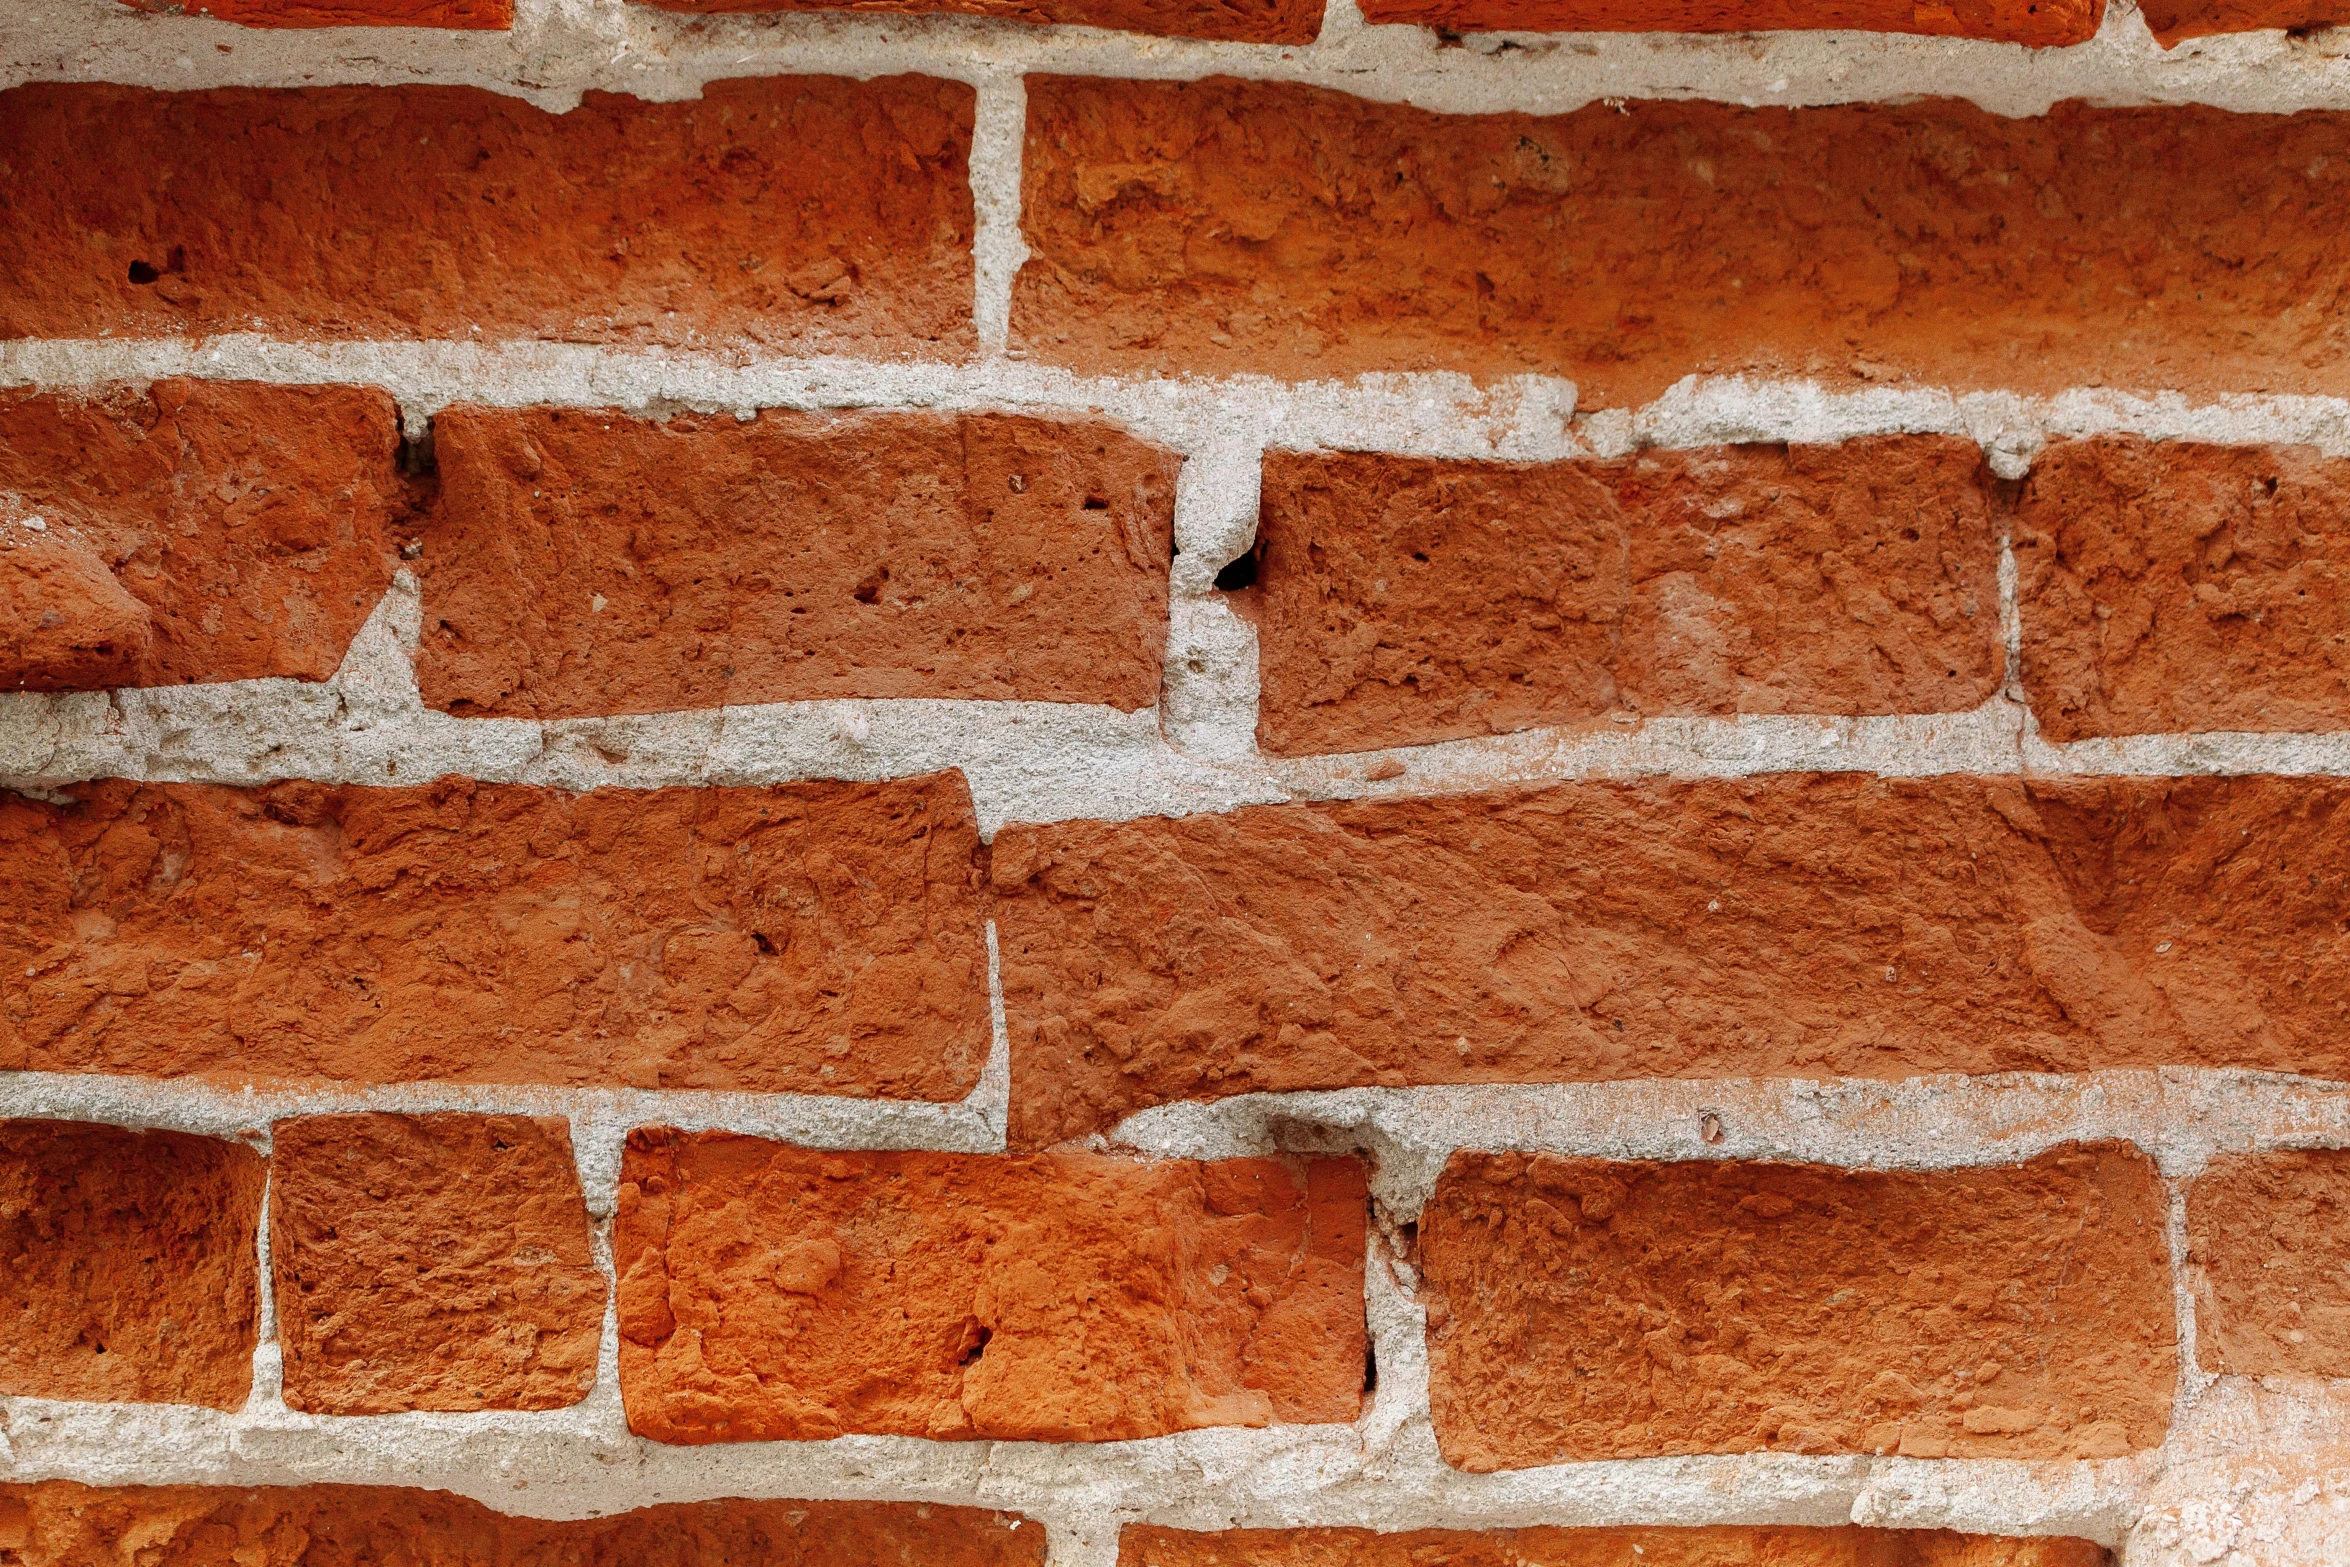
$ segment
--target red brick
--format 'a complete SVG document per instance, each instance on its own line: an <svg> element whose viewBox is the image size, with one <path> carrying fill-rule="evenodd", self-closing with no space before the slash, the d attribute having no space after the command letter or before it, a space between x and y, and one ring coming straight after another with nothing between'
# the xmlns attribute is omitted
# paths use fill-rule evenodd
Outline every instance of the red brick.
<svg viewBox="0 0 2350 1567"><path fill-rule="evenodd" d="M392 579L397 541L416 499L398 470L399 424L391 398L372 389L167 380L146 390L95 396L0 391L0 488L78 547L44 551L48 567L0 588L19 627L29 614L34 633L50 608L73 626L75 601L105 606L99 623L116 629L112 657L84 656L20 640L1 686L18 689L65 689L226 681L272 676L319 680L331 675ZM0 579L22 568L0 560Z"/></svg>
<svg viewBox="0 0 2350 1567"><path fill-rule="evenodd" d="M2105 1458L2160 1445L2178 1375L2163 1184L2149 1159L2126 1144L2067 1146L2011 1168L1891 1172L1735 1162L1655 1164L1463 1152L1450 1160L1420 1221L1419 1255L1428 1314L1434 1432L1448 1464L1477 1472L1590 1459L1759 1451L1900 1453L1918 1457Z"/></svg>
<svg viewBox="0 0 2350 1567"><path fill-rule="evenodd" d="M167 1562L173 1567L322 1567L329 1563L363 1562L375 1567L503 1567L519 1563L561 1563L571 1567L869 1567L887 1561L933 1567L1044 1567L1045 1530L1013 1514L944 1505L786 1500L722 1500L653 1506L595 1518L559 1521L503 1514L448 1492L369 1486L320 1485L276 1488L96 1487L53 1481L0 1486L0 1548L21 1551L27 1561L64 1567L112 1567L135 1560Z"/></svg>
<svg viewBox="0 0 2350 1567"><path fill-rule="evenodd" d="M359 1114L313 1117L280 1123L274 1128L270 1191L271 1257L287 1404L301 1411L351 1415L416 1410L550 1409L580 1402L594 1384L607 1287L594 1262L568 1125L561 1117Z"/></svg>
<svg viewBox="0 0 2350 1567"><path fill-rule="evenodd" d="M2343 1284L2350 1271L2350 1150L2323 1149L2226 1156L2216 1159L2188 1188L2189 1273L2195 1296L2198 1360L2202 1371L2253 1376L2288 1375L2339 1377L2350 1375L2350 1296Z"/></svg>
<svg viewBox="0 0 2350 1567"><path fill-rule="evenodd" d="M262 1158L240 1145L186 1134L35 1120L0 1120L0 1356L0 1394L65 1399L241 1407L249 1391L258 1317L256 1234L265 1176Z"/></svg>
<svg viewBox="0 0 2350 1567"><path fill-rule="evenodd" d="M302 28L349 26L387 26L487 30L505 30L513 25L513 0L121 0L125 4L144 10L204 17L253 27Z"/></svg>
<svg viewBox="0 0 2350 1567"><path fill-rule="evenodd" d="M99 85L31 85L0 95L0 208L10 212L16 241L0 253L0 337L179 336L258 331L300 338L523 338L673 344L745 341L796 352L959 354L974 346L967 158L974 99L969 86L907 75L858 82L814 75L711 83L699 101L655 104L595 91L562 116L483 89L417 86L163 92Z"/></svg>
<svg viewBox="0 0 2350 1567"><path fill-rule="evenodd" d="M1324 8L1320 0L639 0L666 10L699 13L850 11L860 14L959 14L1038 24L1077 25L1146 34L1263 43L1308 43L1318 36Z"/></svg>
<svg viewBox="0 0 2350 1567"><path fill-rule="evenodd" d="M2166 49L2186 39L2217 34L2268 29L2310 29L2350 22L2350 7L2337 0L2143 0L2140 14Z"/></svg>
<svg viewBox="0 0 2350 1567"><path fill-rule="evenodd" d="M2332 112L2271 116L2196 107L2098 108L2063 103L2042 117L2009 119L1953 101L1763 109L1700 102L1600 103L1560 117L1444 115L1297 84L1031 78L1024 172L1029 260L1017 279L1012 337L1034 355L1100 373L1257 373L1310 379L1389 371L1542 372L1574 378L1583 409L1643 403L1689 373L1802 375L1845 386L1892 379L2042 393L2085 383L2195 392L2350 392L2350 325L2318 303L2350 287L2350 161L2339 156L2349 120Z"/></svg>
<svg viewBox="0 0 2350 1567"><path fill-rule="evenodd" d="M1119 1567L1499 1567L1838 1567L2110 1567L2110 1554L2090 1541L2064 1538L2003 1538L1942 1531L1764 1526L1568 1528L1540 1527L1479 1532L1428 1530L1384 1534L1345 1528L1192 1532L1147 1525L1128 1525L1120 1534Z"/></svg>
<svg viewBox="0 0 2350 1567"><path fill-rule="evenodd" d="M61 514L54 522L12 496L0 495L0 690L59 691L135 684L152 655L153 633L150 612L116 580L95 540Z"/></svg>
<svg viewBox="0 0 2350 1567"><path fill-rule="evenodd" d="M1018 1158L910 1152L824 1153L735 1135L634 1132L625 1155L614 1245L620 1279L621 1381L631 1429L656 1440L685 1443L826 1438L849 1433L1068 1441L1145 1437L1204 1426L1353 1420L1359 1414L1366 1364L1363 1281L1366 1198L1362 1167L1350 1160L1137 1163L1087 1154Z"/></svg>
<svg viewBox="0 0 2350 1567"><path fill-rule="evenodd" d="M991 850L1012 1061L1012 1138L1023 1148L1087 1136L1148 1105L1261 1091L1438 1083L2070 1071L2169 1064L2248 1067L2350 1078L2343 1026L2350 965L2339 934L2350 856L2340 825L2350 782L2272 777L2044 781L1783 774L1743 780L1592 782L1515 792L1250 808L1222 815L1004 828Z"/></svg>
<svg viewBox="0 0 2350 1567"><path fill-rule="evenodd" d="M443 501L426 541L425 635L418 674L428 704L462 714L549 717L834 697L974 698L1107 703L1129 711L1156 703L1164 648L1176 457L1107 426L1000 416L762 414L754 421L682 415L663 424L595 411L450 409L434 423Z"/></svg>
<svg viewBox="0 0 2350 1567"><path fill-rule="evenodd" d="M2104 0L1952 0L1938 4L1919 4L1912 0L1668 0L1364 0L1365 19L1377 23L1417 23L1456 33L1493 31L1724 33L1828 29L1965 37L2044 47L2081 43L2097 34Z"/></svg>
<svg viewBox="0 0 2350 1567"><path fill-rule="evenodd" d="M2054 740L2171 731L2306 731L2350 728L2350 464L2304 448L2226 447L2115 436L2051 444L2039 457L2024 487L2015 526L2025 685L2042 732Z"/></svg>
<svg viewBox="0 0 2350 1567"><path fill-rule="evenodd" d="M75 787L64 804L0 797L0 1069L384 1082L419 1079L806 1092L947 1100L974 1087L990 1041L975 819L958 773L885 783L571 792L455 780L402 788L97 784Z"/></svg>
<svg viewBox="0 0 2350 1567"><path fill-rule="evenodd" d="M1816 447L1738 447L1651 453L1609 462L1508 465L1355 454L1269 454L1260 524L1261 745L1281 755L1344 751L1588 722L1610 715L1929 712L1971 709L1993 695L2003 675L1997 576L1998 533L1978 446L1958 439L1898 436Z"/></svg>

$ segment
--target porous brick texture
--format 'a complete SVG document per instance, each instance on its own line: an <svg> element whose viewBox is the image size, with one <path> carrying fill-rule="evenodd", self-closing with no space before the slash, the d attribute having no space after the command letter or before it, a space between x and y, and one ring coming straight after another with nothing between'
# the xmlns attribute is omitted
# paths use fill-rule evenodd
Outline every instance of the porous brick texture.
<svg viewBox="0 0 2350 1567"><path fill-rule="evenodd" d="M0 1486L0 1548L30 1567L108 1567L127 1561L169 1562L174 1567L317 1567L360 1561L380 1567L502 1567L522 1563L561 1563L589 1567L867 1567L887 1561L940 1567L1042 1567L1045 1532L1012 1515L972 1508L907 1504L729 1499L639 1508L601 1517L559 1521L503 1514L446 1491L326 1484L293 1487L97 1486L53 1482Z"/></svg>
<svg viewBox="0 0 2350 1567"><path fill-rule="evenodd" d="M592 411L456 409L434 422L443 495L423 552L428 625L418 674L429 704L462 714L546 717L836 697L950 697L1105 703L1133 711L1158 699L1177 464L1170 454L1102 425L987 416L817 416L770 412L746 425L731 415L652 422Z"/></svg>
<svg viewBox="0 0 2350 1567"><path fill-rule="evenodd" d="M1336 453L1269 455L1258 534L1262 687L1257 736L1268 751L1294 755L1426 742L1619 716L1923 712L1972 709L1996 690L2002 675L1995 526L1980 449L1971 441L1917 437L1856 440L1831 447L1750 447L1651 453L1607 463L1508 465Z"/></svg>
<svg viewBox="0 0 2350 1567"><path fill-rule="evenodd" d="M1076 25L1146 34L1257 43L1306 43L1320 31L1324 7L1318 0L640 0L666 10L705 14L755 12L848 10L889 15L922 14L957 14L1027 23Z"/></svg>
<svg viewBox="0 0 2350 1567"><path fill-rule="evenodd" d="M513 22L513 0L121 0L125 5L166 14L197 16L254 27L293 28L372 26L492 30L509 28Z"/></svg>
<svg viewBox="0 0 2350 1567"><path fill-rule="evenodd" d="M892 1433L939 1437L1101 1442L1218 1425L1352 1421L1367 1381L1363 1282L1366 1199L1362 1166L1348 1159L1140 1163L1084 1154L1021 1158L917 1153L825 1153L729 1134L635 1133L628 1142L615 1235L620 1301L622 1387L633 1431L664 1441L698 1443Z"/></svg>
<svg viewBox="0 0 2350 1567"><path fill-rule="evenodd" d="M1473 1472L1597 1458L1763 1450L2021 1458L2114 1457L2160 1443L2178 1378L2163 1185L2148 1158L2123 1144L2061 1148L2019 1167L1893 1173L1737 1162L1656 1164L1462 1153L1448 1164L1420 1224L1420 1260L1427 1280L1433 1423L1448 1463Z"/></svg>
<svg viewBox="0 0 2350 1567"><path fill-rule="evenodd" d="M2168 48L2190 38L2266 29L2320 29L2350 21L2350 7L2337 0L2145 0L2140 11L2153 33Z"/></svg>
<svg viewBox="0 0 2350 1567"><path fill-rule="evenodd" d="M1433 1530L1382 1533L1352 1528L1262 1529L1198 1532L1144 1525L1127 1527L1119 1536L1119 1567L1421 1567L1437 1562L1449 1567L1691 1567L2108 1567L2110 1555L2092 1542L2074 1538L1998 1538L1940 1530L1746 1526L1577 1528L1537 1527L1480 1532Z"/></svg>
<svg viewBox="0 0 2350 1567"><path fill-rule="evenodd" d="M1036 354L1092 371L1254 373L1314 379L1383 371L1544 372L1574 379L1581 409L1643 403L1689 374L1790 374L1845 384L1914 377L1942 386L2052 392L2081 383L2190 391L2350 392L2340 321L2316 303L2350 282L2350 174L2339 117L2059 104L2040 118L2004 118L1953 100L1781 109L1678 102L1600 103L1561 116L1439 114L1295 83L1030 78L1023 229L1032 253L1014 292L1013 340Z"/></svg>
<svg viewBox="0 0 2350 1567"><path fill-rule="evenodd" d="M970 796L958 774L884 782L578 793L452 778L408 788L97 783L58 802L0 797L0 853L13 870L0 888L0 1068L386 1083L419 1080L724 1088L957 1099L974 1085L989 1046L987 963Z"/></svg>
<svg viewBox="0 0 2350 1567"><path fill-rule="evenodd" d="M1504 31L1709 33L1831 29L1982 38L2042 47L2078 44L2094 36L2104 10L2103 0L1951 0L1929 5L1910 0L1764 0L1759 5L1727 0L1364 0L1363 13L1370 22L1423 24L1451 32Z"/></svg>
<svg viewBox="0 0 2350 1567"><path fill-rule="evenodd" d="M2350 1376L2350 1202L2350 1150L2324 1149L2229 1155L2215 1160L2188 1188L2187 1214L2190 1273L2195 1289L2198 1361L2207 1372L2258 1375Z"/></svg>
<svg viewBox="0 0 2350 1567"><path fill-rule="evenodd" d="M1887 1077L2201 1063L2350 1076L2341 1038L2339 913L2349 872L2336 822L2350 791L2333 779L2036 779L1780 774L1741 780L1573 783L1547 789L1249 809L1214 816L1005 828L992 848L1013 1074L1012 1137L1027 1147L1087 1136L1147 1105L1260 1091L1379 1085L1710 1077Z"/></svg>
<svg viewBox="0 0 2350 1567"><path fill-rule="evenodd" d="M0 95L0 198L20 239L0 255L0 337L168 336L262 329L297 338L531 338L676 344L722 338L815 352L853 347L885 354L961 353L971 347L971 208L966 171L974 98L966 85L910 75L869 82L808 75L711 83L697 101L659 104L602 92L560 117L501 93L450 87L349 87L161 93L99 85L29 85Z"/></svg>
<svg viewBox="0 0 2350 1567"><path fill-rule="evenodd" d="M607 1290L594 1264L568 1127L562 1118L449 1114L415 1116L382 1114L306 1117L274 1128L270 1193L271 1254L286 1402L293 1408L336 1415L419 1410L552 1409L580 1401L593 1385Z"/></svg>
<svg viewBox="0 0 2350 1567"><path fill-rule="evenodd" d="M107 1126L32 1120L0 1120L0 1393L47 1398L194 1404L229 1410L243 1404L250 1384L258 1315L256 1234L264 1182L263 1161L252 1150L231 1142L166 1131L134 1132Z"/></svg>

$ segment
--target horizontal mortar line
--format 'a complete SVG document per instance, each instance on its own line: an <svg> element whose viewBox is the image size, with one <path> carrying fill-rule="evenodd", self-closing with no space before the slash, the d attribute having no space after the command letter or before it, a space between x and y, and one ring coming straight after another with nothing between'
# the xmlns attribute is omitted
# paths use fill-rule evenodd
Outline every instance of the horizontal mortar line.
<svg viewBox="0 0 2350 1567"><path fill-rule="evenodd" d="M2048 394L1925 386L1838 388L1807 378L1690 375L1642 407L1578 412L1572 379L1527 374L1479 380L1459 371L1375 373L1344 380L1284 381L1264 376L1093 376L1029 359L901 360L525 341L305 340L238 334L182 339L16 339L0 341L0 386L74 391L139 385L167 377L380 386L400 404L413 436L450 403L614 409L623 412L802 410L1036 411L1108 418L1187 452L1230 442L1238 431L1263 449L1337 448L1436 457L1556 460L1740 442L1832 443L1871 435L1948 434L1974 439L2019 478L2044 440L2115 433L2225 444L2299 444L2350 457L2350 398L2264 393L2209 394L2079 387Z"/></svg>
<svg viewBox="0 0 2350 1567"><path fill-rule="evenodd" d="M822 73L864 77L908 71L966 81L1015 71L1183 81L1218 75L1305 83L1451 113L1561 112L1617 98L1706 99L1785 106L1927 96L1962 97L1994 113L2029 116L2070 97L2281 112L2350 106L2350 77L2333 38L2292 39L2278 30L2202 39L2163 51L2134 7L2111 6L2094 41L2040 51L1998 42L1875 33L1472 35L1464 47L1446 47L1431 29L1367 25L1347 0L1332 5L1314 44L1276 45L1204 41L957 17L796 16L681 18L609 2L590 10L524 0L512 33L411 33L393 51L377 30L349 29L276 37L202 20L120 16L69 0L48 0L0 27L0 82L99 80L164 88L445 83L487 87L561 110L593 88L664 100L692 96L708 81L751 75Z"/></svg>

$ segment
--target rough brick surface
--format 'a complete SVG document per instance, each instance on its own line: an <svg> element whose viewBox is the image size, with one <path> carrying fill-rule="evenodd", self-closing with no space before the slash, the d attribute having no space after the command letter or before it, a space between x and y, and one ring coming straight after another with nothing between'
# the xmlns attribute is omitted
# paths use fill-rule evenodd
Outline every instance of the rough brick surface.
<svg viewBox="0 0 2350 1567"><path fill-rule="evenodd" d="M1980 38L2044 47L2079 43L2095 36L2104 8L2103 0L1951 0L1923 5L1911 0L1659 0L1364 0L1365 19L1377 23L1419 23L1452 32L1501 31L1739 33L1779 30L1834 29Z"/></svg>
<svg viewBox="0 0 2350 1567"><path fill-rule="evenodd" d="M1128 1525L1120 1534L1118 1567L1462 1567L1838 1567L2107 1567L2111 1556L2091 1541L2062 1538L2002 1538L1932 1530L1886 1530L1852 1527L1526 1528L1480 1532L1429 1530L1388 1533L1342 1528L1192 1532L1147 1525Z"/></svg>
<svg viewBox="0 0 2350 1567"><path fill-rule="evenodd" d="M513 21L513 0L122 0L126 4L145 10L205 17L254 27L299 28L350 26L385 26L491 30L509 29Z"/></svg>
<svg viewBox="0 0 2350 1567"><path fill-rule="evenodd" d="M2344 321L2320 303L2350 285L2350 163L2339 156L2346 120L2329 112L2270 117L2194 107L2099 109L2063 103L2044 117L2009 119L1949 101L1779 109L1692 102L1597 104L1561 117L1444 115L1295 84L1031 78L1024 173L1029 261L1017 279L1013 338L1039 355L1097 371L1255 372L1306 378L1419 369L1571 376L1584 409L1644 402L1687 373L1786 373L1846 384L1914 376L1937 384L2045 391L2085 383L2172 391L2350 391Z"/></svg>
<svg viewBox="0 0 2350 1567"><path fill-rule="evenodd" d="M2350 863L2339 821L2350 783L2270 777L2048 781L1784 774L1734 781L1583 783L1531 791L1244 809L1227 815L1005 828L992 846L1019 1147L1088 1135L1149 1104L1249 1092L1382 1084L1784 1075L1877 1077L2183 1064L2248 1066L2350 1077L2341 1023L2350 973L2338 930Z"/></svg>
<svg viewBox="0 0 2350 1567"><path fill-rule="evenodd" d="M256 1237L265 1173L260 1156L236 1144L178 1133L32 1120L0 1121L0 1394L86 1400L196 1404L231 1410L245 1403L258 1319Z"/></svg>
<svg viewBox="0 0 2350 1567"><path fill-rule="evenodd" d="M153 630L150 611L117 581L95 540L61 514L52 518L24 504L18 496L0 495L0 691L61 691L136 684L152 656Z"/></svg>
<svg viewBox="0 0 2350 1567"><path fill-rule="evenodd" d="M1886 1173L1738 1162L1650 1164L1465 1152L1452 1157L1420 1221L1420 1256L1428 1311L1433 1422L1446 1461L1472 1472L1615 1457L1767 1450L2019 1458L2110 1457L2160 1444L2178 1377L2163 1185L2150 1160L2134 1148L2116 1144L2062 1148L2018 1167Z"/></svg>
<svg viewBox="0 0 2350 1567"><path fill-rule="evenodd" d="M372 1414L408 1410L549 1409L579 1402L593 1386L607 1286L595 1266L567 1123L561 1117L340 1114L281 1123L274 1129L270 1192L271 1257L287 1404L317 1414Z"/></svg>
<svg viewBox="0 0 2350 1567"><path fill-rule="evenodd" d="M698 1135L634 1132L623 1165L614 1259L620 1272L621 1382L632 1430L670 1443L825 1438L847 1433L1076 1441L1141 1437L1204 1426L1353 1420L1359 1413L1366 1363L1363 1281L1366 1197L1362 1167L1350 1160L1137 1163L1091 1155L1014 1158L910 1152L827 1153L721 1133Z"/></svg>
<svg viewBox="0 0 2350 1567"><path fill-rule="evenodd" d="M2040 454L2024 487L2013 531L2019 575L2024 684L2043 733L2053 739L2173 731L2324 731L2350 726L2350 464L2305 448L2227 447L2114 436L2056 443Z"/></svg>
<svg viewBox="0 0 2350 1567"><path fill-rule="evenodd" d="M660 424L597 411L456 409L434 422L443 498L426 543L426 629L418 675L428 704L468 715L564 716L834 697L933 697L1099 702L1134 711L1158 700L1178 459L1107 426L1019 417L765 413L752 423L685 415Z"/></svg>
<svg viewBox="0 0 2350 1567"><path fill-rule="evenodd" d="M2224 1374L2350 1376L2350 1150L2303 1150L2217 1158L2188 1188L2189 1264L2196 1305L2197 1355L2201 1370Z"/></svg>
<svg viewBox="0 0 2350 1567"><path fill-rule="evenodd" d="M1318 0L641 0L674 11L713 13L850 10L862 14L961 14L1032 23L1078 25L1146 34L1263 43L1307 43L1318 35L1324 10Z"/></svg>
<svg viewBox="0 0 2350 1567"><path fill-rule="evenodd" d="M1998 532L1976 443L1941 437L1892 437L1815 447L1742 447L1646 453L1617 461L1511 465L1352 454L1270 454L1265 462L1260 526L1261 745L1283 755L1346 751L1633 715L1922 712L1972 709L1996 691L2003 672L1997 577Z"/></svg>
<svg viewBox="0 0 2350 1567"><path fill-rule="evenodd" d="M2330 26L2350 21L2350 7L2341 0L2144 0L2140 11L2150 28L2167 49L2188 38L2216 34L2277 28L2292 29Z"/></svg>
<svg viewBox="0 0 2350 1567"><path fill-rule="evenodd" d="M413 788L95 784L75 787L67 804L0 797L0 1068L377 1082L434 1079L714 1088L955 1099L974 1086L989 1043L984 932L974 865L979 846L967 788L952 772L890 783L574 793L449 779Z"/></svg>
<svg viewBox="0 0 2350 1567"><path fill-rule="evenodd" d="M935 1505L789 1500L720 1500L648 1507L601 1517L562 1522L503 1514L451 1493L390 1487L325 1485L286 1488L94 1487L52 1480L38 1485L0 1485L0 1550L15 1550L28 1567L113 1567L136 1560L188 1567L507 1567L524 1563L598 1567L869 1567L880 1562L926 1567L1043 1567L1045 1530L1008 1513Z"/></svg>
<svg viewBox="0 0 2350 1567"><path fill-rule="evenodd" d="M145 391L96 396L0 391L0 491L14 495L13 509L61 527L82 547L72 565L26 577L0 559L0 593L12 622L38 607L32 598L81 586L93 602L107 593L90 568L110 571L119 586L105 620L121 625L128 646L119 658L20 662L11 689L229 681L275 675L316 681L331 675L390 582L414 497L398 469L399 425L392 399L373 389L165 380ZM148 623L142 647L119 595L143 605ZM11 133L0 111L0 141Z"/></svg>
<svg viewBox="0 0 2350 1567"><path fill-rule="evenodd" d="M19 239L0 253L0 336L174 336L258 330L296 338L523 338L672 343L732 338L798 351L960 352L972 346L971 208L965 173L974 94L962 84L904 76L865 81L800 76L710 83L699 102L656 103L596 92L562 116L487 90L433 87L157 92L97 85L33 85L0 95L0 200Z"/></svg>

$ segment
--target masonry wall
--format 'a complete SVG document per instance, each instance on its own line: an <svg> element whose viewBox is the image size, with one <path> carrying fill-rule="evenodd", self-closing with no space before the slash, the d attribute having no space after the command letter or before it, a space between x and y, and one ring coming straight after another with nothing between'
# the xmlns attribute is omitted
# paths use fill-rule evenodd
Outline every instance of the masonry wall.
<svg viewBox="0 0 2350 1567"><path fill-rule="evenodd" d="M831 7L816 0L26 0L0 22L0 1562L928 1562L1013 1567L1401 1564L2167 1567L2340 1562L2350 1526L2350 360L2350 15L2317 3L1644 4L1642 0L980 0Z"/></svg>

